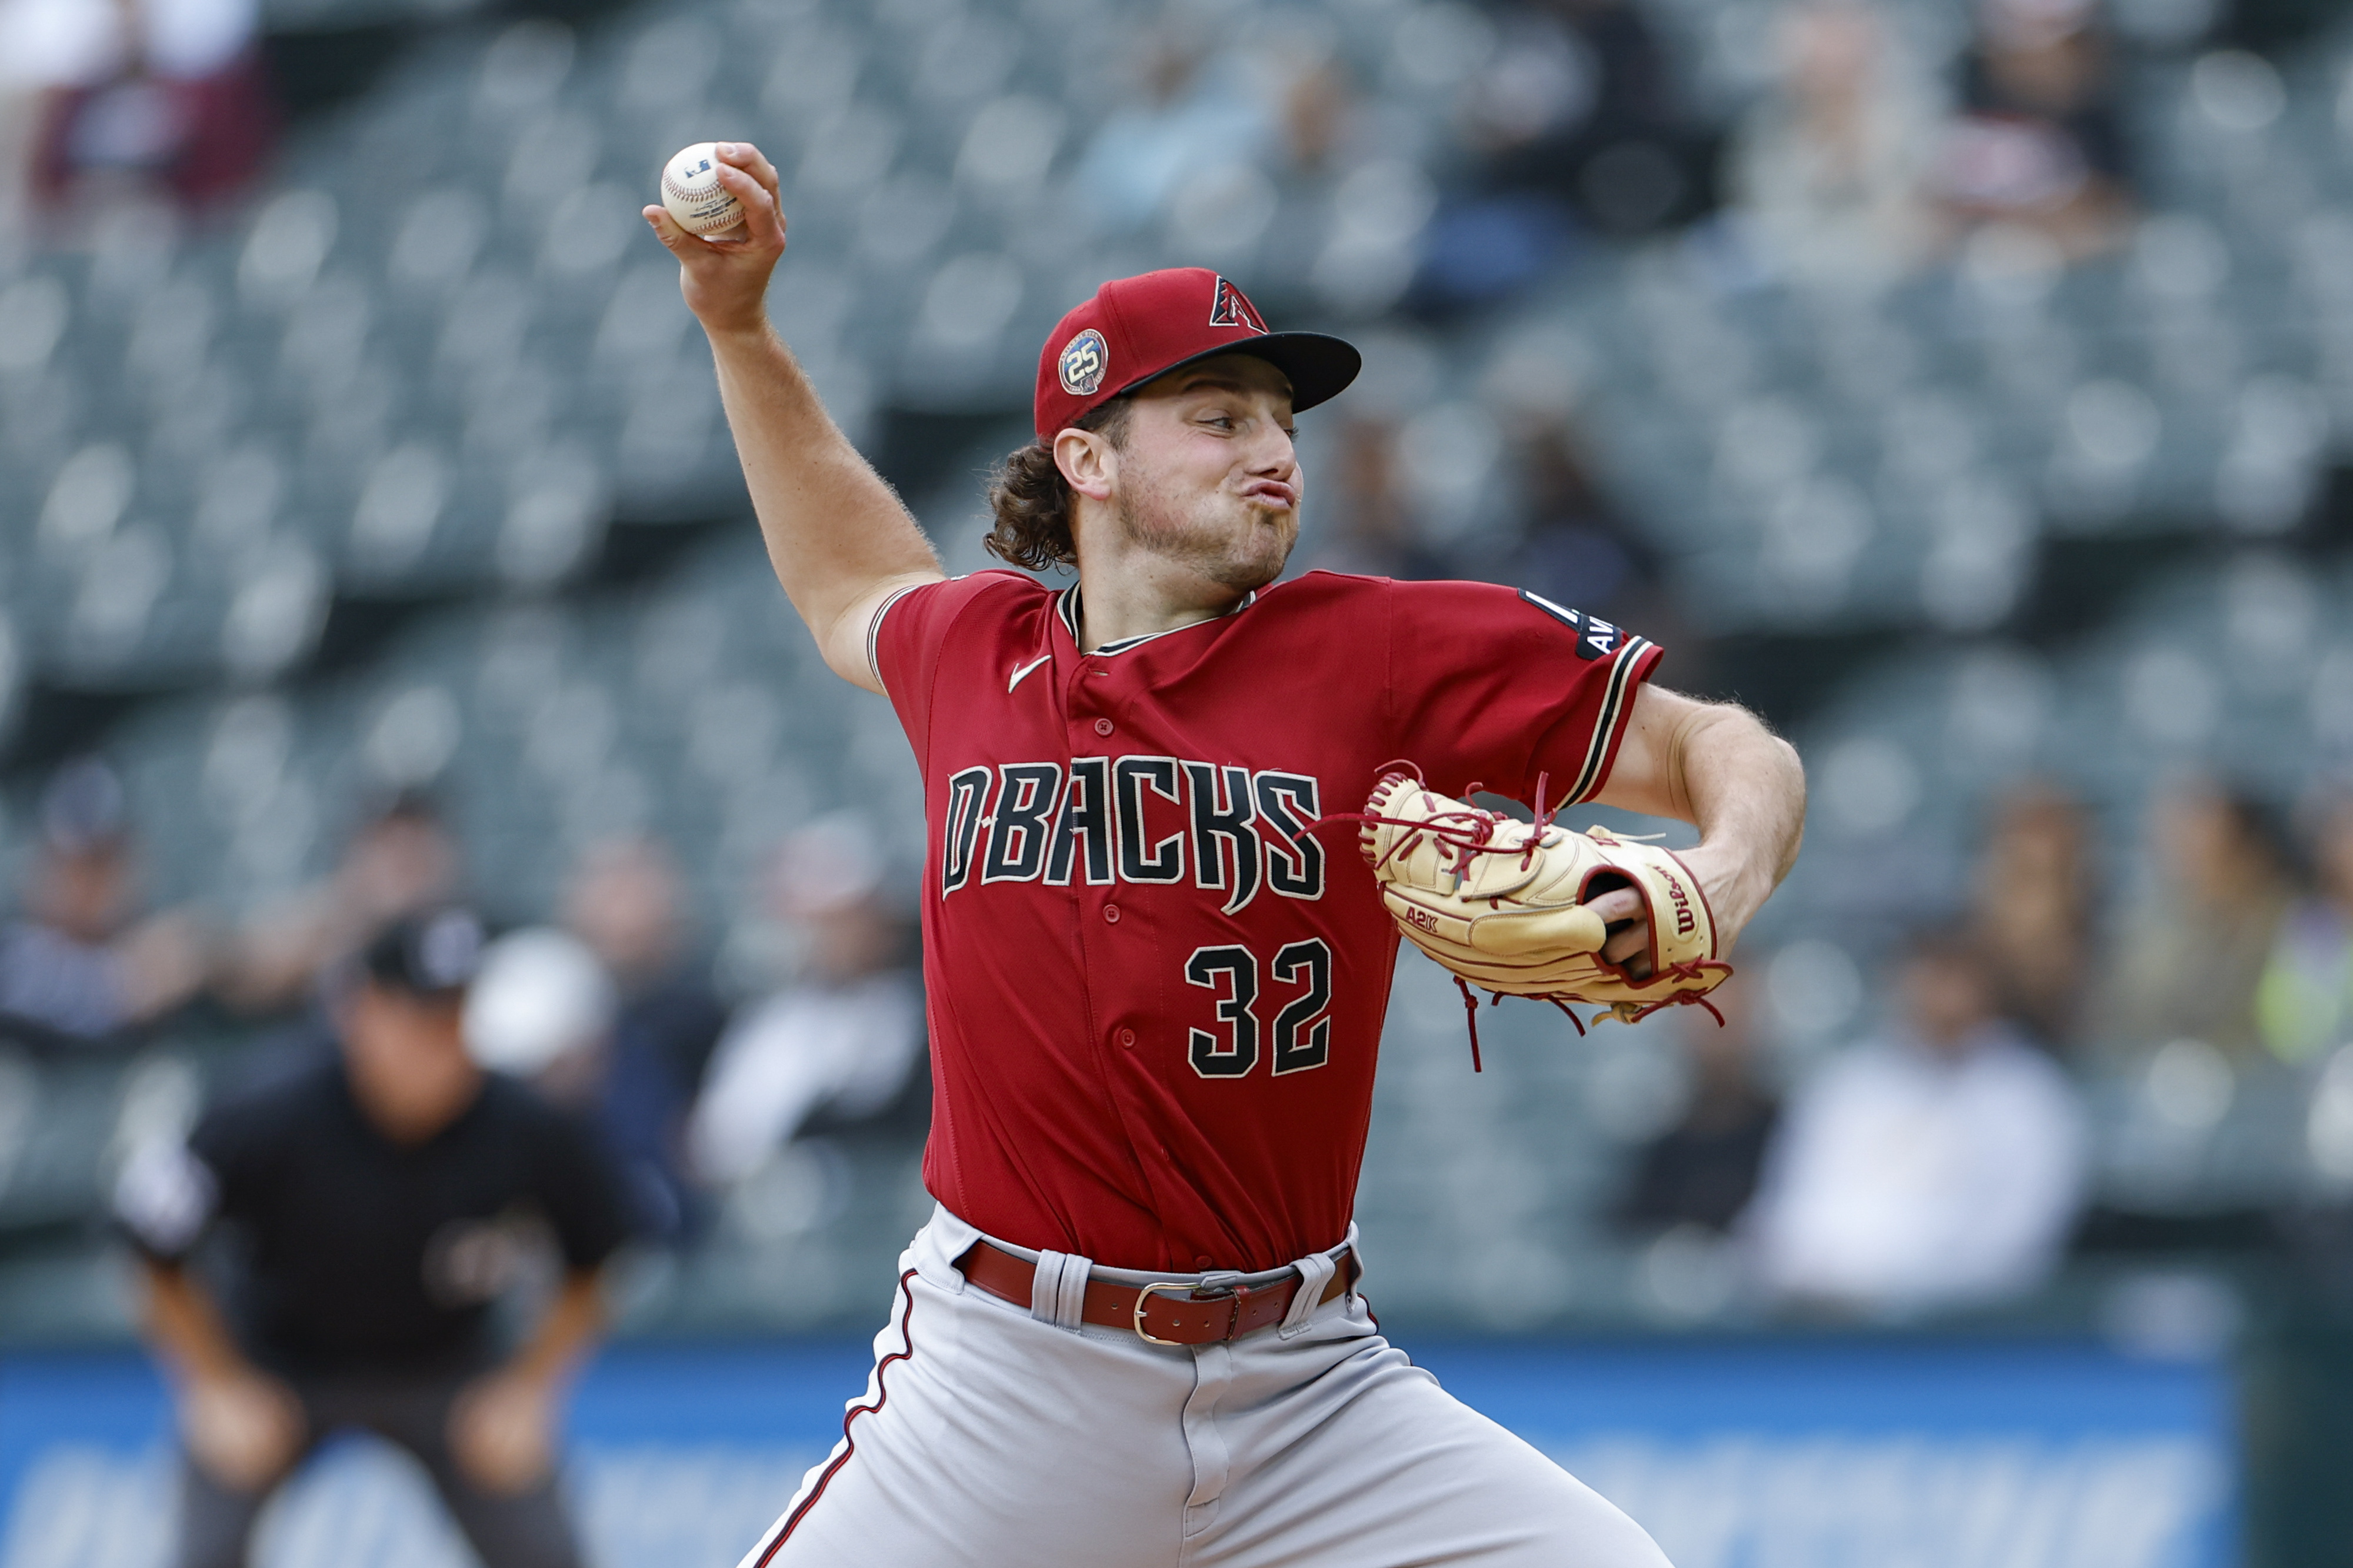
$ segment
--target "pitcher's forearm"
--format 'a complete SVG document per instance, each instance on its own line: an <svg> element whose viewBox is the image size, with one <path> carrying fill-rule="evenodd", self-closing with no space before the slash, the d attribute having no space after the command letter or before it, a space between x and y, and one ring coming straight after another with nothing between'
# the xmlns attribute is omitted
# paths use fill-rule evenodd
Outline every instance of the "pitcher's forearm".
<svg viewBox="0 0 2353 1568"><path fill-rule="evenodd" d="M1677 736L1669 773L1688 805L1687 819L1701 829L1701 844L1692 854L1714 865L1715 875L1702 877L1721 906L1717 914L1736 931L1760 908L1794 863L1802 837L1805 804L1805 776L1796 750L1742 709L1711 705L1692 715Z"/></svg>
<svg viewBox="0 0 2353 1568"><path fill-rule="evenodd" d="M903 504L838 427L788 349L764 321L756 327L711 333L722 396L772 565L796 609L823 641L842 612L880 579L939 570L936 555Z"/></svg>
<svg viewBox="0 0 2353 1568"><path fill-rule="evenodd" d="M878 604L899 581L922 581L939 575L936 557L898 498L843 436L770 324L765 302L786 238L775 166L749 142L714 143L714 178L743 205L744 224L733 240L689 235L662 207L649 205L642 214L659 240L680 261L681 295L712 342L723 399L772 564L791 602L809 626L830 667L859 684L881 689L865 653L859 610Z"/></svg>

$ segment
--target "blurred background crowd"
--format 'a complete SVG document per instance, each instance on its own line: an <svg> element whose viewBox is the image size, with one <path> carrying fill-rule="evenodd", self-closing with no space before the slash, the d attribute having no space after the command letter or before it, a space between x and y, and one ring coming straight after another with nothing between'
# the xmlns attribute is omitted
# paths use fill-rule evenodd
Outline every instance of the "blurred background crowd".
<svg viewBox="0 0 2353 1568"><path fill-rule="evenodd" d="M955 571L981 568L979 473L1018 443L1041 334L1101 279L1180 262L1228 271L1280 325L1331 325L1366 345L1365 381L1303 430L1309 510L1295 568L1504 581L1631 626L1668 647L1667 684L1756 706L1800 744L1815 787L1806 858L1742 950L1720 1031L1693 1011L1576 1038L1548 1009L1504 1007L1474 1077L1444 976L1402 962L1361 1204L1383 1309L1409 1321L1475 1300L1473 1328L1977 1321L2084 1323L2162 1352L2211 1351L2277 1300L2327 1302L2353 1283L2353 33L2326 0L649 0L626 5L389 0L0 0L0 683L10 918L0 944L0 1317L31 1334L128 1323L104 1217L117 1172L257 1060L314 1047L323 984L386 920L462 896L500 930L467 1008L470 1049L595 1123L627 1177L642 1238L624 1322L642 1328L862 1325L924 1200L915 1173L928 1102L912 893L922 851L916 779L888 708L828 679L763 567L700 342L636 211L669 151L712 136L756 140L782 169L792 238L772 305L840 420L923 517Z"/></svg>

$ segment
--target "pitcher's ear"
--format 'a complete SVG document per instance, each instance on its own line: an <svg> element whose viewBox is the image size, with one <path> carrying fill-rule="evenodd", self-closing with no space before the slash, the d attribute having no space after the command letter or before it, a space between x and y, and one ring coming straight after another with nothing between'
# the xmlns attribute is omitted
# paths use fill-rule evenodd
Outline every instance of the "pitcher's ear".
<svg viewBox="0 0 2353 1568"><path fill-rule="evenodd" d="M1113 444L1103 433L1071 427L1058 433L1052 447L1056 464L1072 492L1099 500L1108 500L1118 458Z"/></svg>

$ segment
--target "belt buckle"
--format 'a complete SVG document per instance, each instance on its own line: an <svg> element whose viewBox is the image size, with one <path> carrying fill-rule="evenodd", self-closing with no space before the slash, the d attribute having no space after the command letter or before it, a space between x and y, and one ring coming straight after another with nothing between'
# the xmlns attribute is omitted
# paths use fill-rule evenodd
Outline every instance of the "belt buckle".
<svg viewBox="0 0 2353 1568"><path fill-rule="evenodd" d="M1134 1304L1133 1327L1139 1337L1147 1342L1157 1345L1183 1348L1186 1342L1161 1339L1149 1333L1145 1325L1145 1310L1154 1292L1190 1292L1196 1288L1189 1283L1174 1281L1155 1281L1139 1288Z"/></svg>
<svg viewBox="0 0 2353 1568"><path fill-rule="evenodd" d="M1213 1288L1205 1294L1200 1285L1176 1281L1155 1281L1139 1288L1134 1310L1134 1329L1140 1338L1152 1344L1184 1348L1189 1342L1166 1340L1152 1335L1144 1325L1149 1300L1155 1292L1184 1292L1187 1300L1198 1301L1221 1301L1236 1304L1235 1315L1229 1318L1226 1332L1219 1337L1220 1342L1232 1339L1239 1325L1239 1301L1250 1292L1240 1287Z"/></svg>

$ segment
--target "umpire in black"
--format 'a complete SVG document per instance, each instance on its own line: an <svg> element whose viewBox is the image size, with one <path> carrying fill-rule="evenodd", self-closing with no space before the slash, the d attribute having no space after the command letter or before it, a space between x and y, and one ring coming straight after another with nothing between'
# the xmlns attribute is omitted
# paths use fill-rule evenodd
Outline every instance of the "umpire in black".
<svg viewBox="0 0 2353 1568"><path fill-rule="evenodd" d="M445 908L396 923L374 940L343 984L332 1013L336 1049L208 1111L182 1147L153 1151L127 1168L118 1195L119 1215L145 1261L148 1332L173 1381L184 1447L178 1568L241 1568L259 1509L322 1439L338 1428L372 1430L415 1454L487 1568L575 1568L580 1554L559 1496L554 1453L564 1385L602 1326L598 1272L628 1230L623 1197L590 1136L522 1085L476 1067L463 1042L459 1014L485 936L471 912ZM513 1352L502 1354L491 1310L512 1281L534 1226L552 1231L566 1268L560 1293ZM219 1305L189 1258L217 1227L225 1252Z"/></svg>

